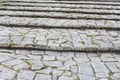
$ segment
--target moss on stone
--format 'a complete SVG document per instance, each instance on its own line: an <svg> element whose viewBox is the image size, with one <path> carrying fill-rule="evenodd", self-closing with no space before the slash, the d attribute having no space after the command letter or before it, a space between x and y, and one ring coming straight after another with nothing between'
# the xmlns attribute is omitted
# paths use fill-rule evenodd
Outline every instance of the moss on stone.
<svg viewBox="0 0 120 80"><path fill-rule="evenodd" d="M0 3L0 7L3 7L2 3L1 5Z"/></svg>

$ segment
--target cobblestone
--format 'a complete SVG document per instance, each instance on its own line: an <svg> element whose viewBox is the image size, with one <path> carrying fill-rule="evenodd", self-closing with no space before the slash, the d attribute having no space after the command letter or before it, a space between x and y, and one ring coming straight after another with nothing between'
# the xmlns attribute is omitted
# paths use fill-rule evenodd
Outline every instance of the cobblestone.
<svg viewBox="0 0 120 80"><path fill-rule="evenodd" d="M42 0L0 0L0 80L120 80L120 53L119 55L120 49L120 30L119 32L120 26L120 2L112 2L108 2L85 1L64 1Z"/></svg>
<svg viewBox="0 0 120 80"><path fill-rule="evenodd" d="M0 32L0 40L2 40L0 43L2 45L1 48L4 44L5 47L21 47L30 48L43 49L60 50L92 50L119 50L120 48L120 47L115 45L119 45L120 41L119 42L120 35L120 31L110 31L104 30L105 35L104 33L103 35L103 30L74 30L70 29L66 30L62 29L39 29L21 28L12 28L2 27L1 25ZM22 44L16 44L13 39L12 36L15 36L15 34L18 38L20 34L23 39L19 42ZM5 40L3 40L2 36L10 38L9 39L9 41L5 41L5 43L3 43L1 42ZM108 33L113 33L111 32L118 34L119 35L114 37ZM58 46L50 45L52 46L46 45L50 43L51 44L56 44L60 45ZM63 39L65 40L64 44L63 42L60 43L59 39ZM88 32L94 32L97 34L92 34ZM54 36L50 38L49 37L50 35ZM29 37L29 35L32 35L32 37ZM43 38L39 38L42 36L44 36ZM24 32L29 32L25 34ZM5 33L5 35L3 34L1 33ZM5 31L8 30L8 32ZM20 31L24 30L23 31L23 32ZM77 40L76 42L76 38ZM24 55L24 52L23 53Z"/></svg>
<svg viewBox="0 0 120 80"><path fill-rule="evenodd" d="M44 61L44 63L43 61L44 65L54 67L59 67L63 66L62 62L60 61Z"/></svg>
<svg viewBox="0 0 120 80"><path fill-rule="evenodd" d="M28 61L29 63L30 65L31 63L31 67L33 70L37 69L35 70L39 69L42 69L43 67L43 63L39 60L32 60Z"/></svg>
<svg viewBox="0 0 120 80"><path fill-rule="evenodd" d="M33 79L35 75L35 73L30 71L21 71L18 73L17 80L33 80Z"/></svg>
<svg viewBox="0 0 120 80"><path fill-rule="evenodd" d="M120 79L120 73L114 73L112 77L113 80L116 79Z"/></svg>
<svg viewBox="0 0 120 80"><path fill-rule="evenodd" d="M114 63L106 63L106 64L111 71L111 72L115 73L113 72L119 72L119 70Z"/></svg>
<svg viewBox="0 0 120 80"><path fill-rule="evenodd" d="M0 65L0 79L9 79L7 80L11 79L10 80L14 79L15 75L16 77L17 72L11 69L5 68L5 67Z"/></svg>
<svg viewBox="0 0 120 80"><path fill-rule="evenodd" d="M71 78L66 76L62 76L57 80L74 80Z"/></svg>
<svg viewBox="0 0 120 80"><path fill-rule="evenodd" d="M101 61L103 60L96 61L99 59L109 57L115 57L110 53L101 53L101 57L100 55L99 57L97 53L92 53L74 52L60 52L61 56L56 54L58 53L54 51L50 51L50 54L52 55L47 54L45 55L45 53L49 53L49 51L28 50L14 50L0 49L0 57L7 55L7 57L15 57L11 59L13 60L8 61L0 62L0 79L6 79L11 80L15 79L20 80L31 80L33 79L38 80L42 79L43 80L49 80L47 79L56 80L67 80L80 80L78 79L85 80L87 79L92 80L104 80L104 79L108 80L110 79L115 80L119 80L120 68L119 64L120 64L117 60L115 61L111 61L109 58L108 61ZM29 58L29 54L31 56L36 56L41 58ZM67 54L69 54L70 53L71 57L67 55L62 55L66 53ZM22 52L26 52L23 54L20 54L18 53L22 51ZM22 56L24 56L24 58L17 57L21 55ZM55 55L53 57L52 52L57 55ZM34 54L35 52L40 53L40 54ZM62 57L62 59L60 59L57 57ZM119 57L120 56L118 53L117 57ZM41 55L41 52L44 54L44 55ZM49 59L48 57L52 56ZM3 64L3 63L7 63L8 64ZM14 63L10 63L11 61ZM4 54L1 53L5 52L4 53ZM26 55L25 55L24 54L28 54ZM65 59L67 58L68 60ZM80 58L80 63L79 61ZM17 62L15 61L18 60ZM47 58L48 60L46 60ZM46 59L45 58L46 56ZM95 59L92 59L93 58ZM9 65L8 63L9 62ZM65 64L67 65L64 65Z"/></svg>
<svg viewBox="0 0 120 80"><path fill-rule="evenodd" d="M8 61L1 63L4 65L10 66L10 67L21 63L23 62L19 59L13 59L15 60Z"/></svg>
<svg viewBox="0 0 120 80"><path fill-rule="evenodd" d="M53 78L49 75L42 74L38 74L35 79L36 80L53 80L50 78Z"/></svg>

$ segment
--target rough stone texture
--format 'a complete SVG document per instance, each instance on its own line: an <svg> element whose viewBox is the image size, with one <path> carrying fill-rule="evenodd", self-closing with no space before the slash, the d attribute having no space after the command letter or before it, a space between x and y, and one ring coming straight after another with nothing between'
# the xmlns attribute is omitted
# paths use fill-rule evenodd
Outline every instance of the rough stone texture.
<svg viewBox="0 0 120 80"><path fill-rule="evenodd" d="M76 20L66 19L62 20L61 18L59 21L59 19L43 18L36 18L20 17L12 17L7 16L3 17L0 17L0 22L1 20L0 24L2 25L9 26L15 26L13 25L18 26L25 26L30 28L31 27L35 27L40 28L38 27L44 28L42 27L51 28L53 27L58 28L99 28L97 29L101 28L116 29L120 29L118 26L120 25L120 23L119 25L120 21L108 20L103 20L105 19L101 20L93 20L95 19L91 20L86 20L82 19Z"/></svg>
<svg viewBox="0 0 120 80"><path fill-rule="evenodd" d="M53 80L50 78L53 78L49 75L42 74L38 74L35 79L36 80Z"/></svg>
<svg viewBox="0 0 120 80"><path fill-rule="evenodd" d="M52 51L46 51L42 52L43 56L42 54L41 56L41 51L32 50L14 50L0 49L0 57L7 55L7 57L10 57L14 59L10 60L11 61L15 63L13 65L12 63L8 65L4 64L9 62L5 60L2 62L0 62L0 79L6 79L11 80L15 79L20 80L31 80L33 79L38 80L42 79L43 80L79 80L79 79L84 80L100 80L105 79L119 80L120 78L119 76L120 72L120 67L119 65L120 63L118 59L120 57L119 53L117 56L118 58L115 58L115 61L112 61L109 59L106 61L99 60L99 62L96 60L103 58L103 59L109 56L110 57L114 57L116 53L101 53L101 55L100 57L97 53L93 53L73 52L60 52L61 55L56 55L59 53ZM30 58L30 56L34 56L41 57L39 60L39 57L36 61L36 58ZM20 55L21 51L24 51L26 55L21 54ZM51 60L45 60L46 56ZM39 54L34 54L34 52L36 52ZM92 61L92 58L94 58L94 61ZM18 61L16 63L16 60L20 60ZM50 53L51 54L46 54L46 53ZM80 58L80 62L79 60L78 58ZM0 60L2 59L3 60L1 57ZM21 63L18 62L20 61ZM52 54L53 52L53 56ZM115 54L113 55L111 54ZM21 55L21 57L19 56ZM18 63L20 64L17 64Z"/></svg>
<svg viewBox="0 0 120 80"><path fill-rule="evenodd" d="M17 72L11 69L7 68L3 67L5 66L0 65L0 79L6 80L10 80L14 79L15 75L16 77Z"/></svg>
<svg viewBox="0 0 120 80"><path fill-rule="evenodd" d="M35 76L35 73L30 71L20 71L17 76L17 80L33 80L34 76Z"/></svg>
<svg viewBox="0 0 120 80"><path fill-rule="evenodd" d="M5 47L20 47L31 48L42 49L59 50L83 50L87 51L98 50L120 50L120 39L119 41L120 35L120 31L116 31L98 30L77 30L67 29L69 30L61 29L39 29L21 28L9 28L2 26L0 28L0 47L4 46ZM18 37L22 37L22 39L18 39L20 43L21 44L16 43L16 42L15 38L11 38L14 36ZM6 38L7 36L7 40ZM5 41L4 39L5 37ZM105 59L104 61L106 61Z"/></svg>
<svg viewBox="0 0 120 80"><path fill-rule="evenodd" d="M62 76L57 80L74 80L71 78L66 76Z"/></svg>
<svg viewBox="0 0 120 80"><path fill-rule="evenodd" d="M39 60L31 60L29 61L28 59L29 64L31 64L31 68L34 70L37 69L35 70L39 69L42 69L43 67L43 63Z"/></svg>
<svg viewBox="0 0 120 80"><path fill-rule="evenodd" d="M64 1L42 0L0 0L0 80L120 80L120 53L119 55L120 47L120 7L120 2L106 2L84 1Z"/></svg>

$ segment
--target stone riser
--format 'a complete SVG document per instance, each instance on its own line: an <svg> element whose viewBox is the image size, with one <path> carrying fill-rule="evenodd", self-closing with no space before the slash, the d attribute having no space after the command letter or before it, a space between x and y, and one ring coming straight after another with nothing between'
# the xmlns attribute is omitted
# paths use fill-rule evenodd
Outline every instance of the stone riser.
<svg viewBox="0 0 120 80"><path fill-rule="evenodd" d="M47 7L49 8L45 7L40 7L42 8L38 7L24 7L18 6L20 7L16 7L12 6L14 7L4 6L2 7L0 7L0 10L5 10L18 11L27 11L40 12L59 12L72 13L78 13L89 14L93 14L106 15L106 14L109 15L107 14L112 15L120 15L120 11L118 10L104 10L90 9L76 9L62 8L51 8Z"/></svg>
<svg viewBox="0 0 120 80"><path fill-rule="evenodd" d="M104 5L106 4L101 5L87 4L82 4L78 5L74 4L56 4L48 3L50 4L36 3L30 3L16 2L17 3L13 2L4 2L6 3L2 2L4 3L0 3L1 5L6 6L18 6L31 7L51 7L64 8L71 8L75 9L79 8L83 9L81 8L92 9L108 9L112 10L110 9L119 10L120 8L118 4L118 6L116 5L117 6L112 5L114 6L110 5Z"/></svg>
<svg viewBox="0 0 120 80"><path fill-rule="evenodd" d="M31 0L6 0L4 1L0 1L3 2L16 2L14 3L18 2L31 3L41 3L45 4L43 3L48 4L50 3L55 4L77 4L75 5L80 4L89 4L100 5L104 5L102 4L107 5L120 5L120 3L118 2L99 2L98 0L98 2L84 1L62 1L48 0L44 1L46 0L33 0L35 1Z"/></svg>

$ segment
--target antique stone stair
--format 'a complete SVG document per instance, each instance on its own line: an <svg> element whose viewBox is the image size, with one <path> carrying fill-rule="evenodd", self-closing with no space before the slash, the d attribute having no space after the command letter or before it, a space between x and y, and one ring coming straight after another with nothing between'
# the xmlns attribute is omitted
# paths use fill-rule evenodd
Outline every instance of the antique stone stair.
<svg viewBox="0 0 120 80"><path fill-rule="evenodd" d="M0 47L3 48L7 48L28 49L48 50L63 51L120 51L120 3L116 2L104 2L84 1L50 1L34 0L36 1L30 0L4 0L0 2Z"/></svg>

